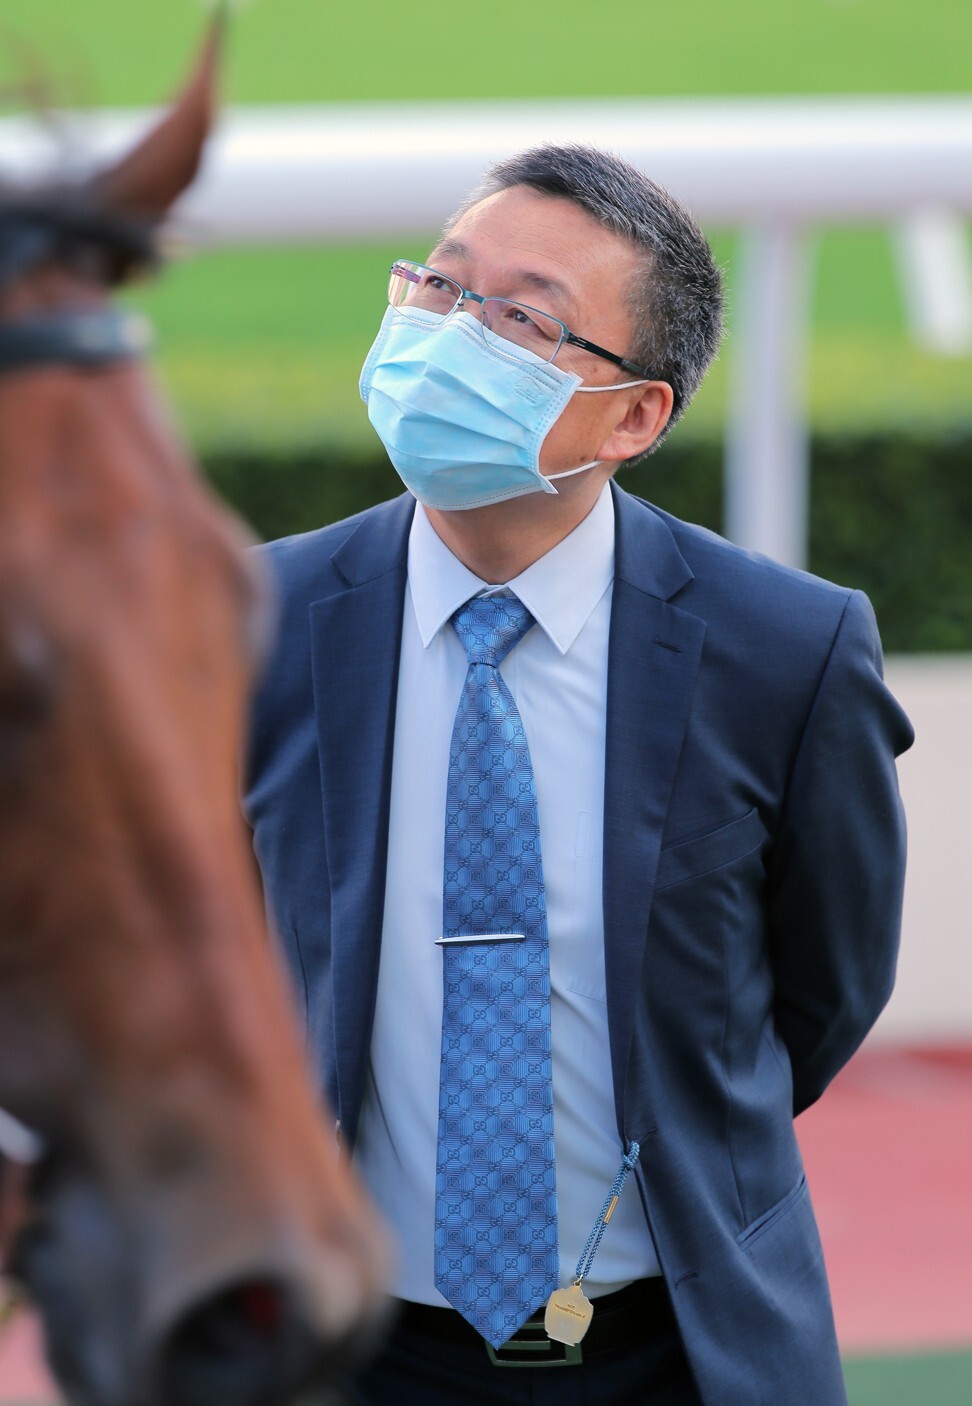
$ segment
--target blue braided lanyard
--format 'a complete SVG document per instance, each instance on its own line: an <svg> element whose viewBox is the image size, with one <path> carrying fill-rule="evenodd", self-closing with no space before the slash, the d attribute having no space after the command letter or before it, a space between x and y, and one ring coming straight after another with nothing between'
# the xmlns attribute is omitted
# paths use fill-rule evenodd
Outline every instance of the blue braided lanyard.
<svg viewBox="0 0 972 1406"><path fill-rule="evenodd" d="M577 1263L574 1282L575 1287L580 1287L584 1279L589 1273L606 1228L613 1214L628 1174L636 1166L640 1152L640 1145L634 1141L629 1144L628 1152L624 1156L618 1172L604 1202L597 1220L589 1236Z"/></svg>

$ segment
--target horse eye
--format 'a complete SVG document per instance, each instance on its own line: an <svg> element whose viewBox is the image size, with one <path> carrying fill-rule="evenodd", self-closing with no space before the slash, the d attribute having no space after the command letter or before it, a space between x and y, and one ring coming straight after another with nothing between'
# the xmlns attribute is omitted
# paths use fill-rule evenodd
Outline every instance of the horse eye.
<svg viewBox="0 0 972 1406"><path fill-rule="evenodd" d="M8 725L29 727L38 725L45 721L53 711L59 692L60 672L57 656L50 640L37 626L21 621L0 621L0 721Z"/></svg>

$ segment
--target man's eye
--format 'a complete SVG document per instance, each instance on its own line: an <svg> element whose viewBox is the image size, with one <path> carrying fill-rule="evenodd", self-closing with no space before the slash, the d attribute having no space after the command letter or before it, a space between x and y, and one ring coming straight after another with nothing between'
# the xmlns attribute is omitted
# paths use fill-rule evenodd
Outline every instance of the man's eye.
<svg viewBox="0 0 972 1406"><path fill-rule="evenodd" d="M525 309L515 305L508 305L505 314L505 319L519 326L537 330L537 325L535 320L529 316Z"/></svg>
<svg viewBox="0 0 972 1406"><path fill-rule="evenodd" d="M503 315L503 320L507 326L514 327L522 334L526 334L533 338L546 342L560 340L560 325L551 318L541 313L533 313L530 309L518 304L508 304Z"/></svg>
<svg viewBox="0 0 972 1406"><path fill-rule="evenodd" d="M446 293L451 296L455 295L456 288L452 281L443 276L435 275L428 275L424 281L424 286L431 291L438 293Z"/></svg>

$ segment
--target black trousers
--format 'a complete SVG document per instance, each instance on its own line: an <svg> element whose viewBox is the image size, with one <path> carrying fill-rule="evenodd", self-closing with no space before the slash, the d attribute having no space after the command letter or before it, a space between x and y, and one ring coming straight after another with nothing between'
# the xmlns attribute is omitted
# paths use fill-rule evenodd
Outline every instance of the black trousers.
<svg viewBox="0 0 972 1406"><path fill-rule="evenodd" d="M652 1297L652 1310L631 1324L630 1341L601 1350L584 1350L582 1363L543 1367L497 1366L489 1359L485 1343L470 1331L469 1341L460 1341L401 1322L393 1329L382 1353L358 1381L354 1398L356 1406L702 1406L666 1294Z"/></svg>

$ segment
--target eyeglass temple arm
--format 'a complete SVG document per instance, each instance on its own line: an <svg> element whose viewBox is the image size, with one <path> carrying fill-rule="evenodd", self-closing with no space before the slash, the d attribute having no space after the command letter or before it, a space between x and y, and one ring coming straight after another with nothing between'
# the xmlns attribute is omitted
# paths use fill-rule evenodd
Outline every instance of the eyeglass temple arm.
<svg viewBox="0 0 972 1406"><path fill-rule="evenodd" d="M648 379L652 379L650 372L646 369L628 359L624 358L605 349L592 342L566 330L564 340L585 350L608 360L626 370Z"/></svg>

